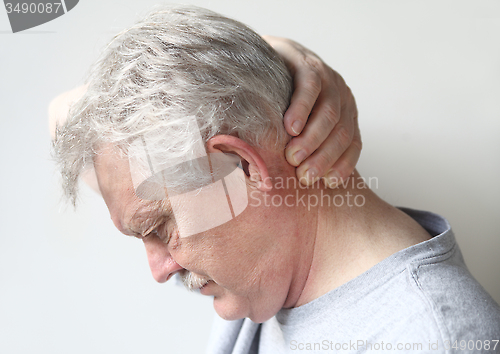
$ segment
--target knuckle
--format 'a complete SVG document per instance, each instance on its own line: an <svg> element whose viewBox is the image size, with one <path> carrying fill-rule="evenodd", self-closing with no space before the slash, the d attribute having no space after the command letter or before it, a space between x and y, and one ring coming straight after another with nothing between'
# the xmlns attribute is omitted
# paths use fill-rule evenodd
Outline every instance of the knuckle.
<svg viewBox="0 0 500 354"><path fill-rule="evenodd" d="M340 155L336 149L328 148L325 147L317 150L312 156L309 162L310 164L315 166L321 175L331 167L336 161Z"/></svg>
<svg viewBox="0 0 500 354"><path fill-rule="evenodd" d="M308 150L311 149L315 150L320 144L324 140L324 136L321 135L321 131L319 131L315 129L311 129L308 133L307 139L305 139L302 143L303 148L304 146L304 150Z"/></svg>
<svg viewBox="0 0 500 354"><path fill-rule="evenodd" d="M355 137L355 139L354 137L351 143L354 147L360 151L362 150L363 146L362 140L359 138Z"/></svg>
<svg viewBox="0 0 500 354"><path fill-rule="evenodd" d="M343 180L347 179L353 171L355 166L347 162L343 162L338 165L337 169L339 176L340 179Z"/></svg>
<svg viewBox="0 0 500 354"><path fill-rule="evenodd" d="M357 127L358 123L358 112L356 102L353 97L352 104L352 112L351 114L356 125Z"/></svg>
<svg viewBox="0 0 500 354"><path fill-rule="evenodd" d="M319 172L320 170L320 175L322 175L321 171L323 171L330 167L333 161L333 157L329 151L325 151L324 153L321 153L316 156L314 162L312 162L316 167Z"/></svg>
<svg viewBox="0 0 500 354"><path fill-rule="evenodd" d="M342 158L335 162L335 169L339 177L339 178L344 179L348 177L353 171L355 167L357 160L353 160L348 158Z"/></svg>
<svg viewBox="0 0 500 354"><path fill-rule="evenodd" d="M323 72L324 70L324 66L325 66L322 60L316 56L311 53L306 53L310 55L305 55L304 57L304 61L310 66L312 70L318 73Z"/></svg>
<svg viewBox="0 0 500 354"><path fill-rule="evenodd" d="M321 89L321 80L319 75L315 72L308 76L304 83L304 89L308 92L315 95L316 96L320 93Z"/></svg>
<svg viewBox="0 0 500 354"><path fill-rule="evenodd" d="M333 80L342 92L347 92L345 91L350 89L349 88L346 83L342 76L337 72L332 69L333 76Z"/></svg>
<svg viewBox="0 0 500 354"><path fill-rule="evenodd" d="M309 105L307 100L303 99L297 99L297 100L294 104L297 110L297 111L294 116L294 120L307 121L309 115L311 110L311 106Z"/></svg>
<svg viewBox="0 0 500 354"><path fill-rule="evenodd" d="M352 140L352 136L349 130L343 125L339 125L337 131L337 138L338 144L340 147L347 148L350 144Z"/></svg>
<svg viewBox="0 0 500 354"><path fill-rule="evenodd" d="M340 113L339 108L331 104L326 104L323 108L324 112L324 116L327 124L331 127L335 126L339 121L340 119Z"/></svg>
<svg viewBox="0 0 500 354"><path fill-rule="evenodd" d="M316 80L320 81L321 79L322 74L324 70L323 69L322 61L319 59L315 57L310 55L306 52L301 54L301 64L308 69L310 73L314 76Z"/></svg>
<svg viewBox="0 0 500 354"><path fill-rule="evenodd" d="M345 108L347 108L353 112L357 115L357 108L355 99L351 92L349 90L349 94L341 94L342 107Z"/></svg>

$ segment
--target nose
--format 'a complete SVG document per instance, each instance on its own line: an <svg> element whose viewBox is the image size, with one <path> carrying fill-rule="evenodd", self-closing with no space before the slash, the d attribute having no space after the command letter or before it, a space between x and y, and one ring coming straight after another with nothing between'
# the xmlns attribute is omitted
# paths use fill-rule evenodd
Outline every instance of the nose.
<svg viewBox="0 0 500 354"><path fill-rule="evenodd" d="M170 279L175 273L183 269L173 258L168 249L166 244L161 241L158 237L151 235L143 240L147 255L149 266L154 279L159 283L163 283Z"/></svg>

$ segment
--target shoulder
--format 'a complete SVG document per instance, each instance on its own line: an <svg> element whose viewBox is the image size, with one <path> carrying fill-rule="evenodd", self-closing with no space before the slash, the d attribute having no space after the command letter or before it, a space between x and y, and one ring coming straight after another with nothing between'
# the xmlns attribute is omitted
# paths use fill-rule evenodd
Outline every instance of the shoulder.
<svg viewBox="0 0 500 354"><path fill-rule="evenodd" d="M444 347L459 343L484 343L500 339L500 307L470 273L466 266L461 252L449 223L441 216L428 212L402 208L402 210L410 216L429 232L432 238L402 252L407 255L406 269L408 284L407 293L408 297L412 302L407 304L412 307L420 308L422 318L427 318L426 322L428 327L433 327L433 331L437 331Z"/></svg>
<svg viewBox="0 0 500 354"><path fill-rule="evenodd" d="M456 244L450 252L443 254L439 254L413 262L409 267L411 278L415 289L429 309L441 333L443 341L448 341L452 343L461 341L494 340L500 338L500 307L474 278L465 266L459 247Z"/></svg>

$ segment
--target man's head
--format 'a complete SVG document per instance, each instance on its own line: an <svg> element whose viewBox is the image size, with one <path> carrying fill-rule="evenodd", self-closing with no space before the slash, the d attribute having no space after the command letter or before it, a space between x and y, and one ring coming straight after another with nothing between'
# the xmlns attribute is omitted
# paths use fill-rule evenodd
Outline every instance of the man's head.
<svg viewBox="0 0 500 354"><path fill-rule="evenodd" d="M193 288L204 286L202 292L214 296L215 307L222 317L233 319L247 316L259 321L266 320L291 301L290 287L301 253L296 251L299 245L297 223L290 223L287 218L299 219L294 208L289 215L280 215L280 221L265 207L250 207L228 223L187 237L180 237L178 224L195 224L190 208L179 208L174 216L172 198L149 198L138 194L134 176L137 172L136 162L146 150L147 161L191 161L200 158L200 143L205 154L230 153L240 158L244 182L249 188L248 193L257 192L253 200L261 200L270 186L261 182L278 175L294 178L295 170L285 162L283 150L288 138L281 122L292 92L292 80L283 62L262 38L242 24L203 9L174 7L152 13L140 22L116 36L92 71L87 92L71 110L68 122L57 130L54 147L62 172L66 195L75 202L77 180L83 169L90 166L95 168L101 192L117 228L125 234L143 238L152 272L157 281L164 282L177 272L192 274L187 281ZM205 178L200 170L189 168L169 182L169 188L181 188ZM199 204L209 214L214 206L209 199ZM146 140L146 149L134 148Z"/></svg>
<svg viewBox="0 0 500 354"><path fill-rule="evenodd" d="M255 184L249 193L254 193L251 204L239 215L227 223L187 237L182 237L179 231L179 223L198 223L191 216L192 210L186 208L174 214L169 198L157 201L140 199L135 193L129 167L129 160L119 149L109 144L95 159L95 168L101 192L116 226L123 234L143 239L149 263L154 279L163 284L177 272L186 278L185 284L193 288L201 288L201 294L214 296L214 306L218 314L225 319L235 319L248 317L257 322L266 321L284 307L292 307L300 294L294 289L300 289L308 271L304 261L308 257L313 246L309 239L300 239L306 228L315 224L314 220L305 219L298 208L276 208L265 206L264 197L268 188L262 184ZM260 174L266 174L267 163L274 158L262 151L258 152L249 145L242 145L239 152L249 163L249 168ZM209 143L214 142L219 148L237 150L238 142L227 141L228 136L216 135ZM214 209L214 205L209 201L200 205L209 213ZM272 195L277 196L285 190L275 189ZM246 177L247 185L253 185L253 181ZM288 174L293 175L294 171L291 166ZM254 200L259 200L258 206Z"/></svg>

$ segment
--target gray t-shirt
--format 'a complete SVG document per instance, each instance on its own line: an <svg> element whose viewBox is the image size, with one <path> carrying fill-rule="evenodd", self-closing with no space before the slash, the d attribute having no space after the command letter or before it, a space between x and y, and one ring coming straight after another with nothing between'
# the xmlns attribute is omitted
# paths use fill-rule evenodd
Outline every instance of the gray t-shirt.
<svg viewBox="0 0 500 354"><path fill-rule="evenodd" d="M245 354L316 353L483 353L500 353L500 308L468 271L450 226L444 218L432 213L403 208L401 209L414 219L432 235L431 239L398 252L385 259L359 276L311 302L297 308L280 310L274 317L262 324L257 324L248 319L229 321L216 318L208 350L208 354Z"/></svg>

